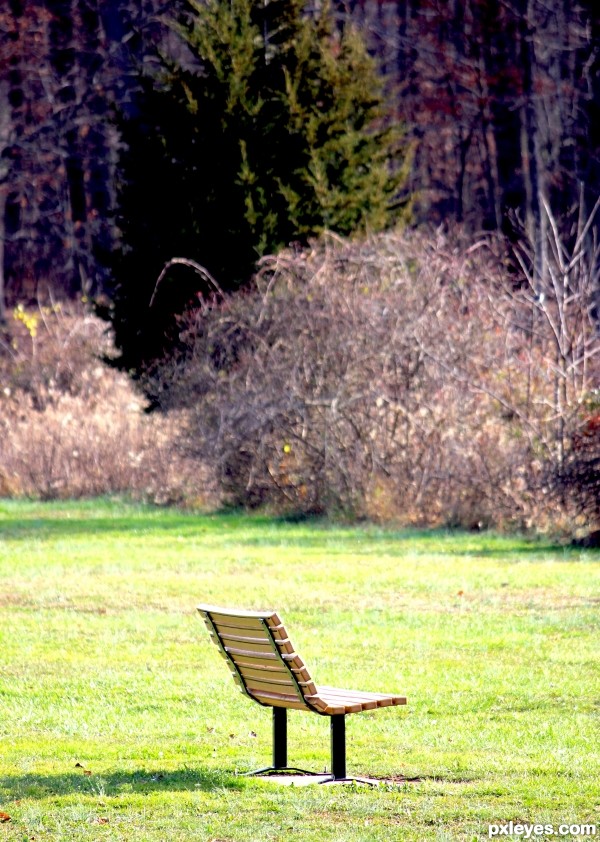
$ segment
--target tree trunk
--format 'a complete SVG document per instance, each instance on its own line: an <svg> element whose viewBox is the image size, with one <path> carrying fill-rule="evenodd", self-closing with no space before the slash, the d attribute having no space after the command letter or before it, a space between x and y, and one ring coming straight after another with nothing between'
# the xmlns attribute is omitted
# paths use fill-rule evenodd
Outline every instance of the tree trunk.
<svg viewBox="0 0 600 842"><path fill-rule="evenodd" d="M523 119L523 128L524 134L522 146L525 162L524 172L527 201L526 213L529 224L531 241L534 245L534 276L538 294L545 276L544 245L543 227L540 196L541 186L540 157L534 85L535 59L533 36L533 0L528 0L526 12L522 19L521 30L521 63L523 71L523 90L524 96Z"/></svg>
<svg viewBox="0 0 600 842"><path fill-rule="evenodd" d="M8 191L9 163L4 153L10 145L12 124L9 97L9 83L5 80L0 80L0 325L5 321L6 311L5 254L6 230L5 220Z"/></svg>
<svg viewBox="0 0 600 842"><path fill-rule="evenodd" d="M5 277L4 257L5 251L5 220L6 192L0 184L0 325L4 324L6 320Z"/></svg>

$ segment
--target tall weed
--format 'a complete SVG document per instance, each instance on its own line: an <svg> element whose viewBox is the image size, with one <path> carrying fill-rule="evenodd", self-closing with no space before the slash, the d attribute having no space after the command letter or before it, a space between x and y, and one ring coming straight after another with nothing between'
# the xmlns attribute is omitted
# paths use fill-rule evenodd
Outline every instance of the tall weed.
<svg viewBox="0 0 600 842"><path fill-rule="evenodd" d="M102 362L103 355L111 353L111 341L102 322L82 310L55 305L28 310L20 306L14 310L0 343L0 494L48 499L124 493L156 502L177 502L198 496L198 488L206 487L200 467L182 458L175 446L177 417L149 416L144 411L144 402L127 377Z"/></svg>

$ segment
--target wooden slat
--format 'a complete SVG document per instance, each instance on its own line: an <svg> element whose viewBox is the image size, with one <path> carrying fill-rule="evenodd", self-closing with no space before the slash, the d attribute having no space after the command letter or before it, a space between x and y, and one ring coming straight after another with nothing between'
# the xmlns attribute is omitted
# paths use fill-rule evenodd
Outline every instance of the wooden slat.
<svg viewBox="0 0 600 842"><path fill-rule="evenodd" d="M324 690L330 693L351 693L365 698L366 699L388 700L393 703L397 704L401 704L406 701L406 696L398 696L393 693L373 693L369 690L346 690L339 687L330 687L325 684L319 684L319 690Z"/></svg>
<svg viewBox="0 0 600 842"><path fill-rule="evenodd" d="M298 709L310 709L308 705L299 699L297 695L270 692L270 691L258 690L251 694L262 702L272 706L290 707Z"/></svg>
<svg viewBox="0 0 600 842"><path fill-rule="evenodd" d="M226 646L225 650L230 657L237 662L238 659L256 659L261 662L264 661L270 661L275 662L279 661L279 656L274 652L260 652L260 651L243 648L230 647Z"/></svg>
<svg viewBox="0 0 600 842"><path fill-rule="evenodd" d="M221 637L221 642L226 651L233 650L240 650L261 655L270 653L277 657L272 645L269 641L260 641L256 642L247 639L240 641L233 638L225 637Z"/></svg>
<svg viewBox="0 0 600 842"><path fill-rule="evenodd" d="M273 636L276 640L280 640L289 639L289 637L283 625L273 626L269 625L269 628Z"/></svg>
<svg viewBox="0 0 600 842"><path fill-rule="evenodd" d="M373 710L378 708L378 702L374 700L364 700L356 697L346 696L348 697L318 693L319 697L321 698L329 704L340 704L347 708L349 712L359 712L369 710Z"/></svg>
<svg viewBox="0 0 600 842"><path fill-rule="evenodd" d="M245 666L255 667L261 669L268 669L269 667L273 669L286 669L274 652L269 656L261 656L254 653L242 653L238 655L229 656L235 663L238 668Z"/></svg>
<svg viewBox="0 0 600 842"><path fill-rule="evenodd" d="M294 685L291 681L286 684L276 683L254 679L247 679L243 677L247 690L254 694L258 691L263 691L273 693L282 693L285 695L294 695L295 698L299 698Z"/></svg>
<svg viewBox="0 0 600 842"><path fill-rule="evenodd" d="M289 638L285 628L281 622L273 623L270 619L265 621L274 637L277 639L285 639Z"/></svg>
<svg viewBox="0 0 600 842"><path fill-rule="evenodd" d="M370 702L376 705L381 702L386 702L391 705L393 698L389 696L370 694L364 694L359 691L355 691L319 686L317 691L319 695L326 696L330 698L348 699L352 701Z"/></svg>
<svg viewBox="0 0 600 842"><path fill-rule="evenodd" d="M292 667L291 671L276 661L272 661L263 664L260 660L254 659L238 659L236 664L238 669L245 674L248 672L256 677L262 676L270 681L279 677L285 681L292 672L298 684L306 688L306 692L317 693L317 688L308 672L305 668L297 669Z"/></svg>
<svg viewBox="0 0 600 842"><path fill-rule="evenodd" d="M256 625L236 625L235 617L229 623L216 622L212 623L208 620L204 621L211 632L214 626L221 635L234 635L242 637L262 637L266 639L271 639L270 631L275 640L288 640L287 635L283 626L272 627L268 627L261 621L256 619Z"/></svg>
<svg viewBox="0 0 600 842"><path fill-rule="evenodd" d="M238 621L234 618L227 622L217 621L213 619L214 627L221 633L232 633L244 635L262 634L267 637L268 633L264 623L259 619L254 620Z"/></svg>
<svg viewBox="0 0 600 842"><path fill-rule="evenodd" d="M222 642L244 643L244 645L249 644L257 644L270 646L272 652L273 651L273 647L271 639L265 636L258 636L254 633L250 635L239 635L232 631L231 633L227 632L218 634Z"/></svg>
<svg viewBox="0 0 600 842"><path fill-rule="evenodd" d="M290 672L278 665L270 666L249 666L239 663L238 668L247 678L267 679L271 681L291 681Z"/></svg>
<svg viewBox="0 0 600 842"><path fill-rule="evenodd" d="M310 703L312 709L321 714L334 715L345 714L349 712L344 705L338 704L330 704L318 697L313 700L306 697L306 701Z"/></svg>
<svg viewBox="0 0 600 842"><path fill-rule="evenodd" d="M226 617L258 617L263 620L276 616L276 612L271 610L267 611L244 611L238 608L226 608L221 605L209 605L206 603L201 603L195 607L203 614L221 614Z"/></svg>
<svg viewBox="0 0 600 842"><path fill-rule="evenodd" d="M261 670L240 666L239 670L245 681L249 682L256 681L263 681L274 685L297 686L290 672L276 672L265 670ZM304 687L309 686L306 682L301 682Z"/></svg>
<svg viewBox="0 0 600 842"><path fill-rule="evenodd" d="M273 685L276 690L277 685L289 687L295 687L296 685L290 673L275 673L265 670L248 669L246 666L238 666L239 672L247 683L252 682L266 682Z"/></svg>
<svg viewBox="0 0 600 842"><path fill-rule="evenodd" d="M295 676L297 681L302 682L313 684L313 681L308 670L304 667L300 668L292 668L292 672L293 672Z"/></svg>
<svg viewBox="0 0 600 842"><path fill-rule="evenodd" d="M373 701L365 703L360 701L347 698L337 697L329 697L323 694L319 693L314 696L306 696L306 701L323 712L330 713L331 708L341 713L356 713L361 712L366 709L375 709L378 705Z"/></svg>
<svg viewBox="0 0 600 842"><path fill-rule="evenodd" d="M268 651L273 651L273 641L267 637L262 638L253 636L254 637L232 634L221 634L220 632L219 636L224 646L231 646L244 648L245 650ZM274 641L278 651L290 655L295 654L293 647L288 639Z"/></svg>
<svg viewBox="0 0 600 842"><path fill-rule="evenodd" d="M215 625L220 625L229 627L259 629L263 627L263 624L261 618L238 616L230 616L221 614L211 613L208 615Z"/></svg>
<svg viewBox="0 0 600 842"><path fill-rule="evenodd" d="M262 702L262 703L271 707L283 707L289 709L294 709L303 711L314 712L308 705L303 703L298 700L292 701L266 699L262 699L256 696L251 697L255 699Z"/></svg>
<svg viewBox="0 0 600 842"><path fill-rule="evenodd" d="M247 687L259 687L265 690L270 690L274 692L287 692L285 690L296 691L296 685L288 675L287 680L279 678L274 679L266 672L256 675L248 675L246 670L241 669L240 672L243 680ZM315 685L311 683L303 683L298 685L303 695L312 695L316 693Z"/></svg>
<svg viewBox="0 0 600 842"><path fill-rule="evenodd" d="M266 626L261 620L257 620L255 625L236 625L235 619L232 619L230 623L212 623L208 620L205 621L209 629L215 628L221 634L229 635L233 634L261 636L270 639L269 631L275 640L287 640L288 636L283 626Z"/></svg>
<svg viewBox="0 0 600 842"><path fill-rule="evenodd" d="M258 611L233 609L226 607L209 604L199 604L196 609L203 614L220 615L226 617L246 618L250 619L261 618L259 619L271 620L276 624L282 623L276 612L272 610Z"/></svg>
<svg viewBox="0 0 600 842"><path fill-rule="evenodd" d="M244 652L237 654L231 654L219 649L219 652L233 670L245 667L251 667L263 670L275 671L280 670L286 673L290 670L295 674L297 681L308 682L312 682L312 679L307 669L303 666L295 666L295 660L285 664L275 653L263 655L257 655L256 653Z"/></svg>
<svg viewBox="0 0 600 842"><path fill-rule="evenodd" d="M377 693L366 691L357 691L318 685L318 693L329 697L334 696L361 700L366 701L376 701L379 706L385 706L406 704L406 697L389 694Z"/></svg>

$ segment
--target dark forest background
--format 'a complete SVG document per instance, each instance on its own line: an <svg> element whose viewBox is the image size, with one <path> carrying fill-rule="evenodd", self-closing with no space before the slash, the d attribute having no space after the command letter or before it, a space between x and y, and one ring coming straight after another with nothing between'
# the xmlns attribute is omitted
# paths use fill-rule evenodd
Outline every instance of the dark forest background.
<svg viewBox="0 0 600 842"><path fill-rule="evenodd" d="M386 97L414 146L406 190L412 195L413 223L462 224L468 232L499 231L516 240L525 228L537 245L537 261L543 260L543 201L547 201L555 218L566 223L573 208L582 202L589 212L597 197L600 160L600 7L592 0L371 0L338 4L334 10L338 28L355 21L386 78ZM96 297L111 290L111 257L119 245L119 162L124 154L140 153L147 138L130 130L139 112L139 94L162 52L185 62L185 47L164 20L183 13L179 0L106 0L8 0L0 14L0 308L38 296L41 289L51 288L55 295ZM151 186L155 174L150 170L143 175Z"/></svg>

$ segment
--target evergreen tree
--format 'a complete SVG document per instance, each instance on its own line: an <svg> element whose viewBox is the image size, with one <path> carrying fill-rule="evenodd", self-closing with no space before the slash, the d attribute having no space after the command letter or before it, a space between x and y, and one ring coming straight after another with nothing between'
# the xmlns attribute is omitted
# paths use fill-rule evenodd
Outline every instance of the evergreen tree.
<svg viewBox="0 0 600 842"><path fill-rule="evenodd" d="M226 290L246 284L259 257L295 241L304 242L327 228L345 235L364 230L378 230L402 218L405 204L402 192L407 159L400 130L384 109L382 79L359 36L349 25L339 32L329 5L309 12L303 0L189 0L187 14L172 25L187 46L179 61L164 62L160 83L150 79L134 119L123 127L128 150L123 162L122 219L124 250L116 274L119 284L115 296L113 320L125 367L137 369L169 348L176 333L175 316L195 294L203 294L198 275L179 269L168 274L149 309L157 278L168 259L181 254L202 264Z"/></svg>

